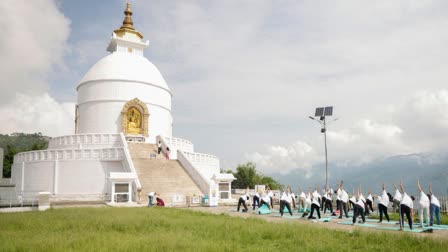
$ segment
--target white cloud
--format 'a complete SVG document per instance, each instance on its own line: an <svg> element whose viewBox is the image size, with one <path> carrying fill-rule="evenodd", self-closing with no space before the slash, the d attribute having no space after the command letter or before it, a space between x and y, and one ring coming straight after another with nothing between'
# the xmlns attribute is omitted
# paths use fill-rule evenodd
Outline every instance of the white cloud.
<svg viewBox="0 0 448 252"><path fill-rule="evenodd" d="M441 90L436 92L420 91L408 97L401 104L389 104L389 110L384 112L380 118L362 119L355 123L352 123L353 127L327 131L327 140L329 152L329 161L338 166L354 166L388 156L426 152L439 152L446 144L448 137L445 133L448 129L448 115L442 113L448 106L448 90ZM303 170L311 174L314 166L324 162L323 138L321 135L318 139L309 137L305 140L301 140L285 146L270 146L259 152L250 152L245 154L246 161L254 161L263 172L270 173L282 171ZM384 122L385 117L389 122Z"/></svg>
<svg viewBox="0 0 448 252"><path fill-rule="evenodd" d="M75 103L59 103L47 94L36 96L32 96L21 94L17 94L14 98L13 102L0 107L1 121L1 133L7 133L18 132L31 133L40 132L48 136L57 136L70 134L74 134L74 113Z"/></svg>
<svg viewBox="0 0 448 252"><path fill-rule="evenodd" d="M2 17L0 24L2 31L0 38L0 73L2 77L0 97L0 133L23 132L42 132L50 135L73 132L71 128L74 123L70 118L73 113L73 109L68 109L69 104L61 104L48 95L49 87L48 82L49 76L56 65L63 65L63 56L66 50L66 43L69 33L69 21L58 9L54 0L41 0L31 1L20 0L16 1L0 1L0 10Z"/></svg>

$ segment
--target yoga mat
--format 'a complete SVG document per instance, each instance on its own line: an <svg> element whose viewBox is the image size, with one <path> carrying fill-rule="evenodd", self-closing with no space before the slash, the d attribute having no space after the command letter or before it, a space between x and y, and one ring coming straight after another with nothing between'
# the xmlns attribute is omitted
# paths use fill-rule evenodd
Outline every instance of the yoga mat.
<svg viewBox="0 0 448 252"><path fill-rule="evenodd" d="M368 227L376 227L379 225L370 224L366 223L362 224L358 223L355 223L355 226ZM348 225L352 225L352 222L338 222L339 224Z"/></svg>
<svg viewBox="0 0 448 252"><path fill-rule="evenodd" d="M258 214L263 215L267 214L271 214L271 210L265 205L264 205L258 209Z"/></svg>
<svg viewBox="0 0 448 252"><path fill-rule="evenodd" d="M408 228L404 228L404 231L407 232L419 233L424 232L432 232L432 229L415 229L415 228L411 230ZM375 228L378 229L385 230L400 231L399 227L393 227L383 226L379 226Z"/></svg>
<svg viewBox="0 0 448 252"><path fill-rule="evenodd" d="M327 222L331 221L332 218L326 217L325 218L321 218L317 220L323 222Z"/></svg>
<svg viewBox="0 0 448 252"><path fill-rule="evenodd" d="M293 216L295 215L292 216L288 214L284 214L283 217L283 218L292 219L299 219L302 217L300 216Z"/></svg>

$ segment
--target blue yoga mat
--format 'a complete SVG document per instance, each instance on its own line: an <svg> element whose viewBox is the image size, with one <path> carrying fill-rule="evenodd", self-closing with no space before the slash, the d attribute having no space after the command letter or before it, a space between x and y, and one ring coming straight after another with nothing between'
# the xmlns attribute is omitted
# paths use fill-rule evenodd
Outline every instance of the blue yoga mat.
<svg viewBox="0 0 448 252"><path fill-rule="evenodd" d="M264 205L258 209L258 214L263 215L267 214L271 214L271 210L265 205Z"/></svg>

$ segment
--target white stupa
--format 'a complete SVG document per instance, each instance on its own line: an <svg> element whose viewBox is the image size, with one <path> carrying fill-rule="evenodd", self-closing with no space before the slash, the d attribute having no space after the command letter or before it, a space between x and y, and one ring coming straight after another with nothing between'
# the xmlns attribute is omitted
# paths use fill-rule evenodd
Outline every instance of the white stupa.
<svg viewBox="0 0 448 252"><path fill-rule="evenodd" d="M144 49L149 46L149 42L143 40L142 34L135 30L131 17L132 13L128 2L125 12L125 18L121 27L113 32L107 50L111 53L97 62L86 74L77 86L78 98L76 107L75 134L51 138L48 150L19 153L14 158L11 181L15 186L16 194L23 200L35 198L39 192L48 192L52 202L71 201L134 202L145 201L147 192L155 191L164 198L165 202L172 205L183 205L197 202L197 196L208 196L212 205L220 201L231 201L230 182L235 178L231 175L220 173L219 159L212 155L194 152L194 145L189 141L172 137L172 122L171 103L172 93L158 69L144 55ZM157 154L157 142L162 143L163 153ZM164 159L167 146L170 150L168 160Z"/></svg>

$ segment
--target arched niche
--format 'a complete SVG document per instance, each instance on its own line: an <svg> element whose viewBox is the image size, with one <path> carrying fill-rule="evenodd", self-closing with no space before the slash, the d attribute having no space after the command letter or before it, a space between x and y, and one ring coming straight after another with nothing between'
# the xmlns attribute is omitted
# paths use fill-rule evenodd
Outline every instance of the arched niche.
<svg viewBox="0 0 448 252"><path fill-rule="evenodd" d="M148 109L145 103L144 103L137 98L135 98L132 100L127 102L123 107L121 112L122 122L122 130L125 135L142 135L148 138L148 128L149 122L148 124L149 113Z"/></svg>

